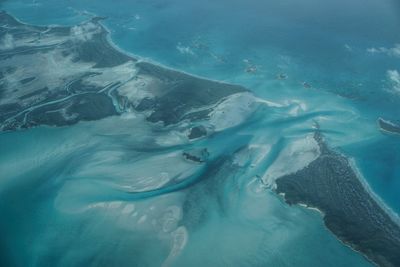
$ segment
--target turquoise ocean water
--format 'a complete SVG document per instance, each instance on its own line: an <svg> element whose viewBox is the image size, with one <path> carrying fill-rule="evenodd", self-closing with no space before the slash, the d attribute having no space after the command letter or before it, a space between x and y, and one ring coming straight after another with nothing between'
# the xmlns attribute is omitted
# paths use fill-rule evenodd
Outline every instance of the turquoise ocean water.
<svg viewBox="0 0 400 267"><path fill-rule="evenodd" d="M272 149L281 150L287 144L283 140L295 140L311 132L310 121L318 121L329 143L353 159L372 191L395 213L400 214L400 137L382 134L377 127L376 120L380 117L400 122L400 85L388 75L400 69L400 33L400 3L388 0L320 1L315 0L293 1L232 0L200 1L168 0L121 0L117 1L63 0L13 0L0 2L0 7L24 22L34 24L74 25L96 15L108 17L104 22L111 33L111 38L115 45L128 52L153 62L205 77L244 85L262 99L281 103L292 101L286 111L267 106L256 113L250 122L216 136L211 140L205 141L213 154L220 155L236 149L250 140L256 145L271 145ZM288 206L270 191L259 191L251 178L257 170L250 170L227 178L221 173L219 181L197 181L169 194L162 192L150 197L131 199L114 188L122 185L127 174L142 168L153 168L157 158L140 152L150 131L146 126L131 132L137 118L109 118L102 121L80 123L72 127L55 129L43 127L21 132L0 134L0 176L0 229L4 230L0 241L0 251L5 251L4 261L17 266L83 266L100 264L104 266L159 266L171 256L171 247L179 251L179 244L186 244L177 257L173 259L173 266L308 266L371 266L363 257L342 244L326 230L317 211ZM170 236L159 236L157 221L165 221L163 210L168 209L177 217L174 207L179 206L187 195L193 196L198 210L208 210L202 227L187 228L188 236L178 235L184 242L172 242ZM305 115L283 122L277 119L297 109L303 110ZM128 157L141 157L150 161L141 164L129 161ZM150 136L158 142L169 141L170 136ZM245 71L248 66L257 66L257 72L249 73ZM277 80L276 76L285 73L287 80ZM107 205L106 211L89 207ZM116 217L115 210L127 214L131 215ZM219 213L220 201L224 206L224 214ZM304 89L303 82L310 84L312 89Z"/></svg>

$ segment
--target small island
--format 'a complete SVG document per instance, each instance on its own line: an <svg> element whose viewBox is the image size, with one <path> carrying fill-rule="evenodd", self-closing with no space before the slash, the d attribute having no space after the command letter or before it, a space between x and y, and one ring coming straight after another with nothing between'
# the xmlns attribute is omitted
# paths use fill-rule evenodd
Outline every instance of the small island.
<svg viewBox="0 0 400 267"><path fill-rule="evenodd" d="M395 134L399 134L400 136L400 125L387 120L385 120L382 118L378 118L377 122L379 127L381 131L388 133Z"/></svg>

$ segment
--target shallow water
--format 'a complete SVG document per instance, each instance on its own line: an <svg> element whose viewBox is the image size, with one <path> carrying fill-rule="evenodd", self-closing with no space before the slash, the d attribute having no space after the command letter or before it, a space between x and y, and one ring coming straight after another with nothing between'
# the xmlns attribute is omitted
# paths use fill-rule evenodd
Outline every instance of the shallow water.
<svg viewBox="0 0 400 267"><path fill-rule="evenodd" d="M188 144L178 132L157 132L140 117L113 117L94 122L84 122L65 128L42 127L21 132L0 134L0 165L2 176L0 183L1 212L0 227L6 230L0 240L9 261L21 266L69 266L90 265L113 266L159 266L163 264L181 266L370 266L364 258L339 242L325 227L318 212L286 204L257 178L270 171L269 178L293 166L284 159L293 152L302 151L296 161L305 164L314 156L312 151L303 151L305 137L313 133L313 122L318 122L329 144L352 157L371 188L394 212L400 213L399 137L381 134L375 120L381 116L391 120L398 120L400 95L395 84L388 77L388 70L400 70L400 55L390 52L400 41L400 6L394 1L313 1L216 1L198 2L177 0L165 1L43 1L14 0L2 2L1 7L26 23L72 25L88 19L93 14L109 17L104 23L111 32L112 41L119 47L141 57L181 70L213 79L242 84L253 91L260 99L251 118L243 117L243 123L215 134L212 138ZM207 147L214 159L222 163L223 168L215 173L211 167L195 166L179 160L177 155L186 149ZM226 118L215 118L216 126L231 122ZM275 76L282 72L289 77L285 80L277 80ZM259 69L254 73L244 72L250 65ZM281 106L273 107L262 100L273 101ZM303 82L309 83L313 88L304 89ZM380 52L370 52L379 47L386 47ZM241 114L231 114L235 121ZM241 149L250 143L251 149Z"/></svg>
<svg viewBox="0 0 400 267"><path fill-rule="evenodd" d="M1 240L9 249L8 256L22 266L56 266L96 265L119 266L123 265L144 266L156 266L170 262L175 266L202 266L206 264L213 266L252 266L256 265L287 266L369 266L361 256L340 244L323 226L320 215L316 212L299 207L290 207L283 203L282 199L264 187L254 175L260 171L245 168L251 158L263 156L264 147L254 147L254 151L242 151L236 154L237 166L227 161L216 175L200 175L202 169L194 170L192 181L176 179L171 186L159 185L160 179L150 179L153 170L160 170L171 174L185 168L179 160L171 167L153 161L154 154L163 155L166 160L173 161L174 157L168 150L155 153L141 152L147 129L136 129L133 135L130 125L139 125L133 118L110 118L99 122L81 123L73 127L55 129L39 128L17 133L2 134L0 139L1 147L10 152L2 153L0 166L6 175L2 178L1 189L2 229L7 229ZM209 142L207 146L213 155L222 157L227 151L240 148L242 143L249 141L249 136L237 137L223 143L224 134ZM151 148L154 140L148 140L146 148ZM147 175L144 185L140 175ZM159 140L170 136L155 136ZM268 146L268 142L262 142L262 146Z"/></svg>

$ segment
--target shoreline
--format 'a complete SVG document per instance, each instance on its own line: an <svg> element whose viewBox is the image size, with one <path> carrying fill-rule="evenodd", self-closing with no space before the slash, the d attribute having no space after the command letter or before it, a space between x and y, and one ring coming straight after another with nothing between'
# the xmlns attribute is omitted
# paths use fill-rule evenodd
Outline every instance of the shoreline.
<svg viewBox="0 0 400 267"><path fill-rule="evenodd" d="M337 237L326 225L324 221L325 213L319 209L315 207L302 203L298 203L296 204L292 204L304 209L314 212L318 212L318 216L321 216L323 227L339 242L344 246L347 247L354 252L358 254L364 258L370 263L374 266L380 267L379 266L378 264L377 264L365 254L351 246L352 245L343 240ZM278 196L282 198L285 203L286 203L285 193L279 193Z"/></svg>
<svg viewBox="0 0 400 267"><path fill-rule="evenodd" d="M132 62L137 71L136 75L128 71L125 75L135 75L131 79L125 80L120 74L117 78L122 79L117 83L115 88L123 86L138 77L148 76L155 82L144 83L138 90L149 92L152 98L150 102L146 97L129 100L128 94L113 91L121 105L128 106L139 112L151 111L147 120L154 123L161 121L166 125L175 124L187 116L194 120L207 115L211 110L202 113L190 115L191 110L217 103L234 93L251 91L244 86L205 78L161 65L134 55L122 49L113 42L110 29L101 21L106 18L95 16L75 26L66 27L48 26L44 27L26 24L25 22L15 19L12 14L2 11L4 27L11 26L9 30L12 34L14 30L22 29L28 32L35 32L39 29L43 29L50 38L54 37L51 32L58 33L57 38L62 37L66 39L62 46L52 48L62 53L75 55L77 61L70 62L65 56L58 64L67 64L74 65L76 69L83 68L81 72L95 71L99 73L112 73L117 68L128 62ZM30 106L33 98L40 97L47 99L50 97L57 98L72 92L61 90L66 85L60 84L58 88L53 85L41 95L34 83L23 86L26 90L32 92L32 98L25 100L24 107ZM73 80L74 83L84 83L87 75L83 75L79 73L62 73L60 81L71 79L70 75L81 75L78 80ZM23 128L26 120L19 122L19 116L8 125L5 129ZM48 116L37 115L33 120L38 119L38 123L33 122L27 126L41 124L44 119L48 123ZM44 70L30 75L39 76L38 81L47 86L46 81L41 73L49 70ZM97 84L95 90L99 93L103 93L107 86ZM78 42L73 38L77 38L75 32L77 28L90 36L84 36L78 35ZM20 45L8 51L11 57L18 52ZM15 60L10 63L16 68L25 68ZM92 105L96 106L98 113L102 112L104 108L96 105L93 101ZM81 117L85 120L85 116L92 112L86 109ZM57 114L59 123L65 123L66 118L62 118ZM40 59L38 51L29 55ZM17 115L20 107L14 107L12 111ZM46 96L47 91L51 92L53 96ZM111 98L115 108L115 99L108 94ZM92 32L90 28L95 26L96 30ZM46 38L40 45L46 44ZM84 67L88 64L94 64L90 67ZM115 112L122 113L118 108ZM91 114L90 120L96 114ZM102 117L107 116L111 111L110 111ZM75 105L79 105L77 99ZM82 91L86 90L84 85ZM174 86L170 86L172 82Z"/></svg>
<svg viewBox="0 0 400 267"><path fill-rule="evenodd" d="M96 23L101 26L102 30L101 35L105 34L106 40L108 45L113 49L119 53L127 57L132 59L135 63L145 63L170 72L175 73L179 73L189 77L190 78L195 78L201 81L206 82L212 82L217 83L220 85L226 85L230 86L234 84L206 78L206 77L197 76L180 70L164 66L164 65L156 63L153 61L144 59L131 53L126 51L115 44L112 40L111 35L111 31L99 20L94 21L93 23ZM340 153L335 150L330 150L334 153L338 153L341 157L346 158L348 162L362 186L365 191L373 200L384 212L387 215L396 223L399 224L400 218L398 214L391 210L379 196L375 194L369 185L367 181L363 177L360 171L356 166L352 159L347 157ZM328 230L340 241L347 246L351 247L355 251L361 254L365 257L372 262L366 254L352 247L343 240L331 230L327 227ZM298 203L300 206L315 210L319 212L323 215L323 219L327 214L318 208L307 204ZM11 15L15 20L26 26L36 27L35 25L31 25L20 21ZM101 17L95 17L87 21L77 25L82 25ZM44 27L54 28L59 26L53 26L49 25ZM10 14L5 12L3 13ZM243 87L247 90L247 88ZM61 27L66 28L62 26Z"/></svg>
<svg viewBox="0 0 400 267"><path fill-rule="evenodd" d="M106 38L109 45L118 52L123 54L140 63L141 62L148 63L161 68L172 71L181 73L198 79L215 82L224 85L239 85L245 87L245 85L232 83L210 78L203 76L187 72L187 71L163 64L160 63L148 57L143 57L139 55L132 52L126 50L120 47L113 41L112 36L112 32L106 24L101 22L101 20L107 20L107 17L103 17L93 13L91 13L92 17L89 19L83 20L78 24L67 25L55 24L31 24L22 20L17 18L13 13L3 9L0 9L0 11L10 15L17 21L22 24L26 26L41 27L46 27L55 28L59 27L64 28L70 28L88 23L97 18L102 18L94 23L99 24L106 33ZM251 89L245 88L247 89L254 93Z"/></svg>
<svg viewBox="0 0 400 267"><path fill-rule="evenodd" d="M107 17L102 17L90 12L90 18L82 21L78 24L67 25L55 24L31 24L22 20L17 18L13 13L9 11L4 9L0 9L0 11L11 16L15 20L23 25L28 26L39 27L60 28L71 28L75 25L82 25L90 22L96 20L93 22L101 26L102 30L104 30L108 44L114 49L120 53L130 58L138 63L142 63L140 62L151 64L158 67L175 72L184 74L205 81L210 81L218 83L224 85L237 85L231 83L209 78L202 76L189 73L183 70L164 65L155 61L155 60L135 54L120 47L113 41L112 36L112 31L108 28L106 24L102 23L102 20L107 20ZM356 172L359 180L363 185L365 189L377 202L381 207L383 209L393 216L392 220L395 219L400 225L400 214L391 209L387 203L374 192L366 179L364 178L353 159L348 158L350 163L352 167ZM386 133L394 135L399 135L399 133L388 131L380 127L378 128ZM275 105L277 103L270 102L265 100L261 100L264 102ZM378 118L377 122L379 127L379 120L383 120L382 118ZM249 91L254 94L254 92L247 88L245 88Z"/></svg>
<svg viewBox="0 0 400 267"><path fill-rule="evenodd" d="M316 132L314 137L319 144L321 151L321 155L307 166L298 172L280 177L276 180L277 186L276 192L280 194L284 193L284 201L290 205L299 205L308 209L312 207L320 211L326 228L344 244L351 247L355 251L362 254L365 258L379 266L386 267L398 266L400 259L398 252L400 248L400 226L398 218L380 200L366 184L365 180L358 169L354 167L354 161L334 149L329 148L320 133Z"/></svg>
<svg viewBox="0 0 400 267"><path fill-rule="evenodd" d="M366 179L365 179L357 165L354 158L348 158L349 163L353 170L357 176L358 179L363 186L366 191L376 202L391 218L393 220L398 224L400 225L400 214L399 214L395 211L376 193L373 190Z"/></svg>

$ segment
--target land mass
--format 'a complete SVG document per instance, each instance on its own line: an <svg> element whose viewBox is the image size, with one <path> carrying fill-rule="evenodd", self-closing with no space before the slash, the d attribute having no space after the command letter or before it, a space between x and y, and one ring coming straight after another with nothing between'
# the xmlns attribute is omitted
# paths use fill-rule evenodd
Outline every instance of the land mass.
<svg viewBox="0 0 400 267"><path fill-rule="evenodd" d="M79 25L71 27L49 26L32 26L20 22L5 12L0 12L0 130L7 131L32 127L40 125L61 126L74 124L80 121L98 120L110 116L116 116L128 111L143 112L149 122L167 125L176 124L184 120L192 121L206 119L215 106L231 95L238 93L249 92L244 87L203 79L136 59L118 50L109 42L109 33L101 23L102 18L97 17Z"/></svg>
<svg viewBox="0 0 400 267"><path fill-rule="evenodd" d="M319 145L321 152L320 156L303 169L295 173L277 179L277 192L283 194L287 204L302 204L319 209L323 214L326 227L346 244L365 255L368 259L380 266L389 267L395 267L400 266L400 226L376 200L362 183L346 157L330 149L325 143L320 133L316 133L314 137Z"/></svg>

